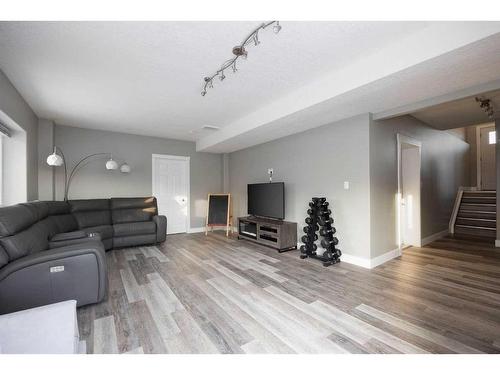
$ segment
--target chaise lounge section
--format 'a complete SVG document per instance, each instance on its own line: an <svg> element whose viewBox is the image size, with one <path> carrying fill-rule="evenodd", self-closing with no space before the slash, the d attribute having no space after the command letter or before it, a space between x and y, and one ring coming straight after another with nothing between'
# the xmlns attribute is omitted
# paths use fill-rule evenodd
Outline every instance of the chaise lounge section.
<svg viewBox="0 0 500 375"><path fill-rule="evenodd" d="M100 302L105 298L107 289L107 275L105 250L140 245L149 245L166 241L166 217L157 215L157 203L154 197L143 198L122 198L77 200L66 202L35 202L0 208L0 314L12 312L66 300L75 299L78 306Z"/></svg>

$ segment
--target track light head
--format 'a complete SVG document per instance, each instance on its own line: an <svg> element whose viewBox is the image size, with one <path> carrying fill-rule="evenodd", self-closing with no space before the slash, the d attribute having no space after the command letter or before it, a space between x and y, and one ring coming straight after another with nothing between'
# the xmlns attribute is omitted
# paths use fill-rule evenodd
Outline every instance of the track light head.
<svg viewBox="0 0 500 375"><path fill-rule="evenodd" d="M273 26L273 30L275 34L278 34L281 30L282 27L279 25L279 21L277 21L276 25Z"/></svg>

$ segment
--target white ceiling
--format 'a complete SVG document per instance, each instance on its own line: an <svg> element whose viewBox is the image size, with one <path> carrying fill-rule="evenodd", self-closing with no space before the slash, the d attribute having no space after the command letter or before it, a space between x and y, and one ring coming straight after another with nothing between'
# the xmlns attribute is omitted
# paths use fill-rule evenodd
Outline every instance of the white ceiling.
<svg viewBox="0 0 500 375"><path fill-rule="evenodd" d="M493 39L500 30L500 23L390 22L281 22L283 29L277 36L270 30L261 32L259 47L250 46L248 60L242 62L236 75L230 74L203 98L200 94L204 76L215 71L223 61L231 57L231 50L258 24L254 22L0 22L0 66L39 117L55 120L57 124L197 141L197 149L214 152L228 152L326 123L330 120L369 111L382 111L433 95L437 95L500 78L499 38ZM221 130L214 132L198 131L204 125L219 126ZM406 91L387 96L392 87L401 87ZM478 67L478 71L468 75L470 67ZM458 76L449 77L450 67ZM432 77L431 85L421 77ZM455 61L461 61L461 66L451 66Z"/></svg>
<svg viewBox="0 0 500 375"><path fill-rule="evenodd" d="M490 122L492 121L475 100L475 96L465 98L445 103L434 106L412 113L413 116L426 123L438 129L451 129L458 128ZM483 93L481 96L491 100L494 109L500 112L500 90Z"/></svg>

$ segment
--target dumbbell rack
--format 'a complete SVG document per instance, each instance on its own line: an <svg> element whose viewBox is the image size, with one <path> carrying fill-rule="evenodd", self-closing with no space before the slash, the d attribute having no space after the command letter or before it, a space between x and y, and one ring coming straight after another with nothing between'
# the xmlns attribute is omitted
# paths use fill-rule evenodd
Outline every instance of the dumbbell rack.
<svg viewBox="0 0 500 375"><path fill-rule="evenodd" d="M309 216L305 219L306 225L303 229L305 234L301 239L304 244L300 248L301 253L300 258L304 259L308 257L320 260L325 267L340 262L341 250L336 248L338 240L334 235L336 232L331 215L331 210L328 208L329 204L325 198L313 197L311 202L309 202L309 208L307 212ZM315 241L318 240L318 230L321 237L321 245L324 251L320 256L317 252L318 247Z"/></svg>

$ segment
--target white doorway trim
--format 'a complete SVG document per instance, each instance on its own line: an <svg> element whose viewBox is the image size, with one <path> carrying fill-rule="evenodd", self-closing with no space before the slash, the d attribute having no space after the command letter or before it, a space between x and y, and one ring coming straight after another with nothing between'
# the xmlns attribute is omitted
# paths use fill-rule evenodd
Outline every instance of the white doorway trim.
<svg viewBox="0 0 500 375"><path fill-rule="evenodd" d="M403 247L402 240L402 225L401 210L402 188L402 145L407 144L418 147L420 163L419 164L419 172L421 175L421 150L422 146L422 142L415 139L398 133L397 136L397 176L398 180L397 182L398 186L396 203L397 207L397 215L396 219L397 223L397 242L400 255ZM418 242L416 246L421 247L421 222L419 226L420 235L419 233L418 237ZM420 220L421 221L421 200L418 207Z"/></svg>
<svg viewBox="0 0 500 375"><path fill-rule="evenodd" d="M491 122L489 123L488 123L476 126L476 130L475 128L476 134L476 188L477 190L481 190L482 185L481 166L481 149L480 130L483 128L491 127L495 128L495 122Z"/></svg>
<svg viewBox="0 0 500 375"><path fill-rule="evenodd" d="M186 165L187 191L187 195L188 197L187 202L186 229L186 233L189 233L191 228L190 213L191 200L190 189L190 156L183 156L160 154L152 154L152 195L156 197L154 189L156 185L155 174L155 161L159 159L178 160L187 161ZM167 218L168 221L168 215Z"/></svg>

